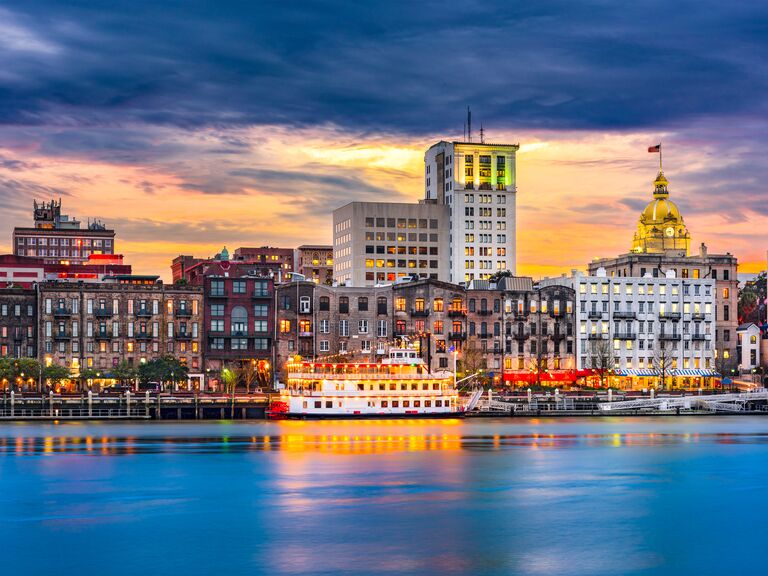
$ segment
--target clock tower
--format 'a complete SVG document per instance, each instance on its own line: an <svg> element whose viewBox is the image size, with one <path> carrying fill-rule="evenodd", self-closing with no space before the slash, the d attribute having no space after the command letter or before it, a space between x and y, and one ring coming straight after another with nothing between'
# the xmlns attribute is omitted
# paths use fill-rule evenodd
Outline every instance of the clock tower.
<svg viewBox="0 0 768 576"><path fill-rule="evenodd" d="M632 253L667 254L677 256L688 256L690 247L690 235L678 208L676 204L669 199L668 180L660 170L654 183L653 199L646 207L641 214L638 224L638 229L634 236L632 249Z"/></svg>

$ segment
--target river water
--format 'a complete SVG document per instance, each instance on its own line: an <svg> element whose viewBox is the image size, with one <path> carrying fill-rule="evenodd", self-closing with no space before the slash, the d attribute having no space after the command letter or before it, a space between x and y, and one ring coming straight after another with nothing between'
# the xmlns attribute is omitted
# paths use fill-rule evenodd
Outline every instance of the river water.
<svg viewBox="0 0 768 576"><path fill-rule="evenodd" d="M519 574L523 575L716 574L767 574L768 417L668 417L658 418L315 422L191 423L0 423L0 572L4 574L129 575L340 574Z"/></svg>

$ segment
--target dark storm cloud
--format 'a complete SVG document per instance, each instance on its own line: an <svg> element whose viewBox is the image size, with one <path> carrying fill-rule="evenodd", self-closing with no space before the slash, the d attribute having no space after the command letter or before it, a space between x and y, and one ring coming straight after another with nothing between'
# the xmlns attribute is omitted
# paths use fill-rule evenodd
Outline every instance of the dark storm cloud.
<svg viewBox="0 0 768 576"><path fill-rule="evenodd" d="M133 122L189 128L259 124L308 125L331 123L351 129L419 134L451 131L460 135L465 104L473 105L477 121L496 128L628 128L677 124L706 115L741 116L765 112L767 27L765 3L732 1L575 2L571 0L512 3L506 1L444 2L320 2L186 1L6 0L0 42L0 124L66 124L73 129ZM115 154L131 155L131 144L96 140L74 141L70 138L50 143L64 148L105 146ZM221 149L234 152L239 144L231 141Z"/></svg>

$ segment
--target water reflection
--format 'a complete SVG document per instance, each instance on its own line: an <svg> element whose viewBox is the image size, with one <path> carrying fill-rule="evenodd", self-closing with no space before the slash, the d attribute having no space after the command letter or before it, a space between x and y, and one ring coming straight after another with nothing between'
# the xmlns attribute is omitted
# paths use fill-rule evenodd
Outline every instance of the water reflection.
<svg viewBox="0 0 768 576"><path fill-rule="evenodd" d="M7 544L2 573L133 576L138 573L194 576L214 574L410 575L491 575L748 574L761 564L768 468L765 462L768 418L640 418L431 421L166 423L45 423L0 425L0 542Z"/></svg>
<svg viewBox="0 0 768 576"><path fill-rule="evenodd" d="M63 425L58 435L55 425L48 427L46 436L39 436L40 430L4 429L16 434L0 436L0 455L14 455L18 456L64 454L127 455L162 453L237 453L255 451L273 451L295 453L350 454L374 454L404 452L447 451L500 451L514 449L542 450L587 447L649 447L696 443L733 444L768 444L768 432L759 431L741 432L683 432L541 433L537 432L474 434L472 424L457 427L452 423L420 421L406 423L395 421L374 424L342 422L315 423L306 429L293 423L282 423L273 427L269 434L241 434L243 426L235 426L221 435L159 434L146 424L142 434L87 434L88 427L81 427L82 435ZM211 427L193 425L187 432L202 428L210 433ZM429 429L422 432L422 425Z"/></svg>

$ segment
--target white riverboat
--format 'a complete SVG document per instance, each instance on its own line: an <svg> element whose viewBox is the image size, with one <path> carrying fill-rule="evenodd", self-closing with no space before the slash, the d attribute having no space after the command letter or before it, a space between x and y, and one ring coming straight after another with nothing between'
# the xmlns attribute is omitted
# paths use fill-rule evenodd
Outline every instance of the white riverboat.
<svg viewBox="0 0 768 576"><path fill-rule="evenodd" d="M379 363L337 363L318 361L292 361L287 364L287 388L281 390L280 407L275 406L271 412L297 418L433 417L461 416L464 412L455 386L453 373L445 371L431 374L426 364L414 349L391 349L387 357Z"/></svg>

